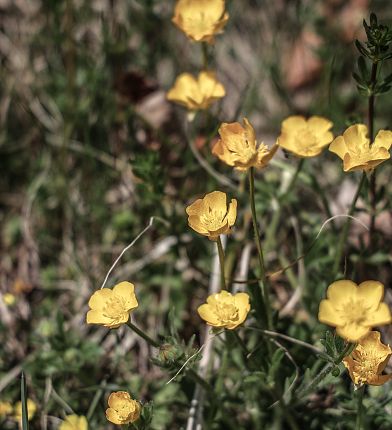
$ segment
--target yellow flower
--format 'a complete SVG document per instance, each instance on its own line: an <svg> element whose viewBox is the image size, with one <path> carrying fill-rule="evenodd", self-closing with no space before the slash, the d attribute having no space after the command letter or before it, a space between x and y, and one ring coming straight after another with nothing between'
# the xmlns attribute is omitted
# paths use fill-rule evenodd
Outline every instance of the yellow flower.
<svg viewBox="0 0 392 430"><path fill-rule="evenodd" d="M35 402L30 399L27 399L27 406L28 418L29 422L34 416L37 409ZM21 422L22 418L22 404L19 400L14 406L14 418L16 421Z"/></svg>
<svg viewBox="0 0 392 430"><path fill-rule="evenodd" d="M10 402L1 402L0 400L0 418L6 417L6 416L11 414L14 411Z"/></svg>
<svg viewBox="0 0 392 430"><path fill-rule="evenodd" d="M370 331L365 337L361 339L351 355L344 358L343 362L348 371L353 382L357 385L362 385L366 383L370 385L382 385L391 379L392 375L383 375L382 373L387 365L392 353L391 348L380 341L380 333L376 331Z"/></svg>
<svg viewBox="0 0 392 430"><path fill-rule="evenodd" d="M329 131L332 127L333 123L323 117L313 116L307 120L302 116L291 116L283 121L282 125L281 134L278 138L278 144L283 148L293 153L299 157L313 157L319 155L325 146L332 142L333 138L333 134Z"/></svg>
<svg viewBox="0 0 392 430"><path fill-rule="evenodd" d="M87 430L88 428L88 423L86 417L82 416L74 415L70 415L68 416L67 416L64 422L59 426L59 430Z"/></svg>
<svg viewBox="0 0 392 430"><path fill-rule="evenodd" d="M131 399L129 393L121 391L111 393L108 399L108 405L109 407L106 411L106 418L111 422L118 425L121 425L135 422L139 419L141 410L141 406L139 402L135 400Z"/></svg>
<svg viewBox="0 0 392 430"><path fill-rule="evenodd" d="M172 22L191 39L198 42L205 42L212 43L214 40L214 35L221 33L223 28L228 20L229 16L225 11L225 0L178 0L176 6Z"/></svg>
<svg viewBox="0 0 392 430"><path fill-rule="evenodd" d="M238 170L244 171L251 167L260 168L265 167L272 158L278 148L276 144L270 149L262 143L257 145L254 129L246 117L244 120L244 128L239 122L229 123L224 123L220 126L219 131L221 139L217 141L211 152L228 165L233 167Z"/></svg>
<svg viewBox="0 0 392 430"><path fill-rule="evenodd" d="M15 295L14 295L10 293L5 293L3 296L3 300L6 305L8 306L12 306L16 303L16 299Z"/></svg>
<svg viewBox="0 0 392 430"><path fill-rule="evenodd" d="M107 288L103 288L95 292L91 297L89 301L89 305L91 309L87 314L87 323L92 324L100 324L110 328L116 328L128 321L130 311L138 307L138 303L134 291L134 285L129 282L121 282L112 289Z"/></svg>
<svg viewBox="0 0 392 430"><path fill-rule="evenodd" d="M389 150L392 144L392 131L380 130L375 139L372 146L367 136L368 130L366 125L362 124L357 124L349 127L343 134L343 136L338 136L329 147L330 151L338 155L343 161L343 169L345 172L359 170L367 171L373 169L384 161L390 158Z"/></svg>
<svg viewBox="0 0 392 430"><path fill-rule="evenodd" d="M234 295L224 289L219 293L211 295L207 298L207 303L198 307L198 312L201 318L206 321L208 325L219 328L225 328L231 330L235 328L244 322L250 309L249 299L249 295L245 293L238 293Z"/></svg>
<svg viewBox="0 0 392 430"><path fill-rule="evenodd" d="M336 327L338 335L351 342L356 342L368 333L372 327L391 323L391 315L387 304L382 302L384 291L384 285L377 281L368 281L362 282L359 286L350 280L341 280L333 283L328 287L327 294L327 299L321 301L319 311L318 318L320 322Z"/></svg>
<svg viewBox="0 0 392 430"><path fill-rule="evenodd" d="M202 199L198 199L185 209L188 216L188 223L191 228L197 232L207 237L211 240L216 241L219 235L231 233L231 228L235 223L237 212L237 199L232 199L228 207L227 204L227 197L225 193L219 191L215 191L205 195Z"/></svg>
<svg viewBox="0 0 392 430"><path fill-rule="evenodd" d="M167 99L186 107L188 109L193 111L198 110L208 109L210 105L219 99L225 96L225 88L217 79L215 73L211 71L204 71L199 74L197 79L192 75L188 73L184 73L178 76L173 87L167 92Z"/></svg>

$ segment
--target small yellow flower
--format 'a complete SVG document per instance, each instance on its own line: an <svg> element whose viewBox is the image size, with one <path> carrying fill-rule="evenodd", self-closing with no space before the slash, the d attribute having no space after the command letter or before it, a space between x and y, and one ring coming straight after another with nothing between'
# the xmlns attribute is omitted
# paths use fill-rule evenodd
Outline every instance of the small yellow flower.
<svg viewBox="0 0 392 430"><path fill-rule="evenodd" d="M134 285L129 282L121 282L112 289L107 288L103 288L95 292L91 297L89 301L89 305L91 309L87 314L87 323L92 324L100 324L110 328L116 328L125 323L129 320L129 313L139 306L134 291Z"/></svg>
<svg viewBox="0 0 392 430"><path fill-rule="evenodd" d="M58 430L88 430L88 423L86 417L82 416L74 415L71 415L67 416L64 422L60 425Z"/></svg>
<svg viewBox="0 0 392 430"><path fill-rule="evenodd" d="M12 406L10 402L1 402L0 400L0 418L6 417L8 415L12 414L13 410Z"/></svg>
<svg viewBox="0 0 392 430"><path fill-rule="evenodd" d="M225 96L225 88L217 79L215 73L211 71L203 71L199 74L197 79L192 75L188 73L184 73L178 76L173 87L167 92L167 99L183 106L192 111L208 109L210 105L219 99Z"/></svg>
<svg viewBox="0 0 392 430"><path fill-rule="evenodd" d="M16 299L15 295L14 295L10 293L5 293L3 296L3 300L6 305L11 307L12 306L16 303Z"/></svg>
<svg viewBox="0 0 392 430"><path fill-rule="evenodd" d="M29 422L34 416L36 412L37 408L37 406L33 400L29 399L27 399L27 406L28 418ZM22 405L21 401L19 401L15 403L14 408L14 419L19 422L23 421L22 420Z"/></svg>
<svg viewBox="0 0 392 430"><path fill-rule="evenodd" d="M214 35L221 33L223 28L228 20L229 16L225 11L225 0L178 0L175 9L174 15L172 21L179 29L185 33L187 37L194 41L212 43L214 40Z"/></svg>
<svg viewBox="0 0 392 430"><path fill-rule="evenodd" d="M121 391L111 393L108 399L108 405L109 407L106 411L106 418L111 422L118 425L122 425L135 422L139 419L141 410L141 406L139 402L135 400L131 399L129 393Z"/></svg>
<svg viewBox="0 0 392 430"><path fill-rule="evenodd" d="M383 298L384 290L384 285L377 281L368 281L362 282L359 286L350 280L341 280L333 283L328 287L327 294L327 299L321 301L319 308L318 318L320 322L336 327L338 335L350 342L356 342L366 335L372 327L391 323L391 316L389 308L386 303L381 302Z"/></svg>
<svg viewBox="0 0 392 430"><path fill-rule="evenodd" d="M380 341L380 333L376 331L371 331L364 337L360 341L352 353L348 356L344 358L343 363L348 370L351 378L355 385L361 385L365 384L373 385L382 385L391 379L392 379L392 375L383 375L382 373L387 365L392 353L391 348Z"/></svg>
<svg viewBox="0 0 392 430"><path fill-rule="evenodd" d="M232 199L228 207L227 204L227 197L225 193L219 191L215 191L205 195L202 199L198 199L185 209L188 216L188 224L192 229L201 234L208 237L211 241L216 241L220 234L231 234L231 228L235 222L237 214L237 199Z"/></svg>
<svg viewBox="0 0 392 430"><path fill-rule="evenodd" d="M372 146L367 136L368 130L366 125L362 124L351 125L341 136L336 137L329 147L330 151L338 155L343 161L343 169L345 172L359 170L367 171L373 169L384 161L390 158L389 150L392 144L392 132L384 130L379 131Z"/></svg>
<svg viewBox="0 0 392 430"><path fill-rule="evenodd" d="M220 126L219 131L221 139L217 141L211 152L228 165L233 167L238 170L245 171L251 167L260 168L265 167L272 158L279 146L276 144L270 149L262 143L257 145L254 129L246 117L244 120L244 128L239 122L229 123L224 123Z"/></svg>
<svg viewBox="0 0 392 430"><path fill-rule="evenodd" d="M325 146L332 142L333 138L333 134L329 130L334 126L332 122L322 117L316 116L312 116L307 120L302 116L290 116L282 122L281 134L278 138L278 144L283 148L299 157L313 157L319 155Z"/></svg>
<svg viewBox="0 0 392 430"><path fill-rule="evenodd" d="M235 328L244 322L250 309L249 299L249 295L245 293L238 293L234 295L224 289L219 293L211 295L207 298L207 303L198 307L198 312L201 318L209 325L218 328L225 328L231 330Z"/></svg>

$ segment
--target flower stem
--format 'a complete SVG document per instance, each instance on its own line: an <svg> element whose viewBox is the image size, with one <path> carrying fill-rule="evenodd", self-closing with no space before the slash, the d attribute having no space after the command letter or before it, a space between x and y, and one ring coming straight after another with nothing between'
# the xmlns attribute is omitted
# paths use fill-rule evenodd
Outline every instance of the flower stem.
<svg viewBox="0 0 392 430"><path fill-rule="evenodd" d="M222 289L226 289L225 275L225 258L224 251L222 243L220 236L218 236L217 240L217 244L219 259L220 264L221 282L221 287Z"/></svg>
<svg viewBox="0 0 392 430"><path fill-rule="evenodd" d="M208 70L208 46L207 42L202 42L201 46L202 50L202 54L203 68L204 70Z"/></svg>
<svg viewBox="0 0 392 430"><path fill-rule="evenodd" d="M260 292L264 306L265 310L267 325L266 329L272 329L273 327L271 309L269 297L268 285L266 275L264 260L259 231L256 214L255 201L254 176L254 168L252 167L248 170L249 180L249 189L252 218L254 233L258 254L259 268L261 281L260 282Z"/></svg>
<svg viewBox="0 0 392 430"><path fill-rule="evenodd" d="M197 373L197 372L190 368L188 368L187 371L187 373L191 379L192 379L198 384L206 391L210 393L213 393L213 389L211 385Z"/></svg>
<svg viewBox="0 0 392 430"><path fill-rule="evenodd" d="M146 341L149 345L153 347L158 348L160 347L160 344L148 335L135 325L132 322L128 321L127 324L132 330Z"/></svg>
<svg viewBox="0 0 392 430"><path fill-rule="evenodd" d="M309 384L308 386L298 392L298 398L302 398L313 392L320 382L325 379L325 377L329 375L334 368L342 362L343 358L350 354L354 348L355 348L356 344L348 343L340 355L334 360L326 365L318 374Z"/></svg>
<svg viewBox="0 0 392 430"><path fill-rule="evenodd" d="M349 227L351 223L351 218L353 215L357 201L366 178L365 172L363 172L360 182L358 186L350 207L347 218L343 227L339 240L337 250L335 257L333 268L333 272L336 276L338 274L339 268L340 263L345 245L346 244L349 230Z"/></svg>
<svg viewBox="0 0 392 430"><path fill-rule="evenodd" d="M368 123L370 144L372 145L374 138L374 128L375 106L375 101L374 88L376 84L377 80L377 73L378 63L373 61L370 82L371 92L368 99ZM374 232L375 228L376 210L377 197L376 194L377 189L376 182L376 169L374 169L371 174L370 181L370 190L371 212L370 231L369 235L370 239L370 248L372 245Z"/></svg>
<svg viewBox="0 0 392 430"><path fill-rule="evenodd" d="M357 409L356 424L355 429L358 430L362 430L363 428L363 423L362 419L363 415L363 398L365 389L365 385L364 385L357 390Z"/></svg>

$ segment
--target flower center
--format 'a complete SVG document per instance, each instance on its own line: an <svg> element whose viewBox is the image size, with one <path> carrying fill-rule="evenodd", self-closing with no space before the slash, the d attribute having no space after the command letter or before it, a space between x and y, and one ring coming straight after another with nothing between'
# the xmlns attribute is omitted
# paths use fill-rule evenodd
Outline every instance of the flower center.
<svg viewBox="0 0 392 430"><path fill-rule="evenodd" d="M222 323L226 323L236 321L238 318L238 310L233 303L216 303L215 307L214 312L218 318Z"/></svg>
<svg viewBox="0 0 392 430"><path fill-rule="evenodd" d="M116 411L118 413L120 420L124 421L128 420L133 411L131 410L129 402L123 401Z"/></svg>
<svg viewBox="0 0 392 430"><path fill-rule="evenodd" d="M367 320L367 315L368 309L365 305L362 300L350 300L344 304L340 312L342 316L348 324L361 325Z"/></svg>
<svg viewBox="0 0 392 430"><path fill-rule="evenodd" d="M214 210L210 208L209 208L208 212L203 213L200 218L200 220L205 227L210 231L215 231L222 227L223 221L226 214L224 214L220 211Z"/></svg>
<svg viewBox="0 0 392 430"><path fill-rule="evenodd" d="M316 136L312 131L307 128L303 128L297 132L296 135L296 145L301 148L301 149L305 154L310 153L312 153L315 147L317 146L318 140Z"/></svg>
<svg viewBox="0 0 392 430"><path fill-rule="evenodd" d="M106 303L106 305L103 310L103 314L107 317L115 320L116 319L123 314L127 312L124 299L121 297L113 295L113 297L109 298Z"/></svg>

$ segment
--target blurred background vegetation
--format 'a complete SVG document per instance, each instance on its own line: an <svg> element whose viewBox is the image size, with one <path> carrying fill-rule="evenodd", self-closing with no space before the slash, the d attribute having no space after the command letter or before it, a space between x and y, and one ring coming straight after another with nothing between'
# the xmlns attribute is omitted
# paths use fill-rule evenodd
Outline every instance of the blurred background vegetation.
<svg viewBox="0 0 392 430"><path fill-rule="evenodd" d="M109 286L122 279L134 282L140 306L135 315L136 322L154 336L175 335L198 348L205 327L194 310L207 296L213 250L210 242L188 230L184 208L191 200L217 188L239 199L243 220L227 244L228 276L235 277L251 237L244 179L211 156L210 149L218 124L248 117L255 126L259 139L271 145L279 134L281 121L290 114L319 114L332 119L336 135L354 121L366 122L367 99L359 95L352 77L358 55L352 41L365 39L361 22L374 10L382 23L392 23L392 11L389 0L326 0L226 1L230 20L210 53L210 62L228 91L222 103L196 119L194 148L213 169L230 178L234 190L207 173L189 148L184 110L165 101L165 93L180 72L198 73L202 63L201 46L191 43L171 23L175 0L0 0L0 400L18 401L20 368L25 368L30 398L39 405L31 429L54 429L71 410L89 417L91 428L111 428L104 416L107 392L124 388L143 401L154 400L153 429L180 428L186 423L194 386L184 378L167 385L168 373L150 363L147 345L126 328L111 331L85 325L88 297L100 287L108 269L124 247L148 224L151 216L157 217L148 231L125 255L109 279ZM326 153L309 161L300 174L295 193L282 194L299 160L282 152L256 180L257 206L264 235L268 272L273 272L297 258L313 241L327 217L346 212L358 179L355 174L344 174L334 155ZM329 282L339 221L327 228L305 259L273 280L274 308L280 312L279 331L316 344L326 331L316 320L318 305ZM348 278L360 281L373 278L391 286L391 167L389 162L379 168L378 251L367 253L368 236L360 225L353 224L347 263ZM350 401L347 378L334 390L328 386L296 409L299 428L351 428ZM223 416L210 428L267 428L272 416L279 428L279 418L266 408L274 401L263 397L263 389L255 386L253 393L241 407L241 387L235 386L225 402L233 414L231 426ZM391 127L391 97L379 96L376 103L376 129ZM315 359L297 345L290 351L302 368L318 372ZM375 407L368 412L373 428L392 428L392 420ZM274 377L284 379L293 375L291 362L283 364ZM249 385L255 381L241 376L234 363L228 364L233 374ZM373 396L385 399L387 388L380 388ZM367 214L359 212L357 217L368 223ZM3 421L0 426L5 429L16 426ZM283 216L273 222L278 207Z"/></svg>

